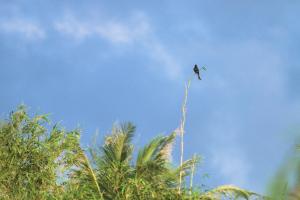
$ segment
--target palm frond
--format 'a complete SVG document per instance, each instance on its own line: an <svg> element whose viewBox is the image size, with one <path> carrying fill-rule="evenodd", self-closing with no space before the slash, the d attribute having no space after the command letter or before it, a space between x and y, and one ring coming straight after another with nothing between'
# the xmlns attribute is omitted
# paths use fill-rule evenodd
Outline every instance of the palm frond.
<svg viewBox="0 0 300 200"><path fill-rule="evenodd" d="M113 128L113 132L110 136L106 137L104 146L102 147L103 155L103 159L108 163L118 162L122 163L123 162L127 162L131 159L131 155L133 150L133 147L131 143L135 130L135 126L134 126L130 123L126 123L128 124L121 125L120 127L116 126Z"/></svg>
<svg viewBox="0 0 300 200"><path fill-rule="evenodd" d="M200 195L200 199L207 200L220 200L225 197L230 198L238 199L239 198L247 199L247 200L252 196L259 197L259 195L255 193L248 191L232 185L224 185L213 189Z"/></svg>
<svg viewBox="0 0 300 200"><path fill-rule="evenodd" d="M163 173L167 170L166 168L169 161L169 149L173 142L175 138L175 133L173 133L169 136L160 136L154 139L147 145L142 149L139 152L137 158L136 164L137 176L141 176L145 175L149 177L157 176L162 174Z"/></svg>

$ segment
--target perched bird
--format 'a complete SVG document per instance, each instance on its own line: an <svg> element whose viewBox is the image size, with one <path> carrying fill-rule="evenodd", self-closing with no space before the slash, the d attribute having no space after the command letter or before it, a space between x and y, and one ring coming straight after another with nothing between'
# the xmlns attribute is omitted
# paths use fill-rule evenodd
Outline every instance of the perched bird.
<svg viewBox="0 0 300 200"><path fill-rule="evenodd" d="M199 80L201 80L199 68L198 68L197 64L195 64L193 69L195 73L196 74L197 74Z"/></svg>

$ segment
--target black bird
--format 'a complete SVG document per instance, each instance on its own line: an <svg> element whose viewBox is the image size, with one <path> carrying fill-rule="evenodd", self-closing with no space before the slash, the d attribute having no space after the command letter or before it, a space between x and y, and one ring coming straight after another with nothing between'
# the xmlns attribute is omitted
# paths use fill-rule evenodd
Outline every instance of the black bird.
<svg viewBox="0 0 300 200"><path fill-rule="evenodd" d="M195 73L196 74L197 74L199 80L201 80L199 68L198 68L197 64L195 64L193 69Z"/></svg>

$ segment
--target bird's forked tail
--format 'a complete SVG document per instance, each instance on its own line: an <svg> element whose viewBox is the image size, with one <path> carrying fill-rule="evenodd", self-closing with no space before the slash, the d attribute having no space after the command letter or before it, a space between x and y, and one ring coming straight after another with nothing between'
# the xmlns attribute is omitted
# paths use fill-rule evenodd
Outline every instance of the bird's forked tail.
<svg viewBox="0 0 300 200"><path fill-rule="evenodd" d="M199 73L196 75L198 75L198 79L201 80L202 80Z"/></svg>

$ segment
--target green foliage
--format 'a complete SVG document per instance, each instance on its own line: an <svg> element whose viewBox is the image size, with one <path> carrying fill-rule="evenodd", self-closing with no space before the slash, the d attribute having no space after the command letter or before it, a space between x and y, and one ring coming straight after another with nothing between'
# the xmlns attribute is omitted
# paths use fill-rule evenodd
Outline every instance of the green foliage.
<svg viewBox="0 0 300 200"><path fill-rule="evenodd" d="M76 160L77 153L79 149L79 130L67 132L56 125L52 129L47 130L48 120L46 115L38 115L32 118L28 116L24 107L19 107L18 111L10 113L9 120L3 122L0 127L0 169L1 173L0 178L0 197L4 199L39 199L54 198L57 194L61 193L65 173L70 170ZM63 176L58 176L59 173Z"/></svg>
<svg viewBox="0 0 300 200"><path fill-rule="evenodd" d="M286 161L280 168L277 173L274 177L271 183L268 188L269 192L270 199L279 200L295 200L300 199L300 161L299 146L297 146L297 151L292 153Z"/></svg>
<svg viewBox="0 0 300 200"><path fill-rule="evenodd" d="M249 199L254 193L232 186L222 186L204 193L195 188L188 188L183 183L180 194L178 192L180 172L184 181L187 176L193 175L195 167L200 160L200 156L195 156L191 159L184 161L181 166L174 166L171 161L172 148L176 136L175 132L167 136L159 136L150 141L147 145L139 150L136 159L133 159L134 148L132 141L136 128L130 123L114 126L110 135L105 138L104 144L92 147L85 151L79 145L80 134L78 130L66 131L58 125L51 127L46 115L37 115L33 117L29 117L24 107L20 107L16 111L11 113L8 120L4 121L0 126L0 199L12 199L16 200L31 199L45 200L55 199L59 200L76 199L80 200L89 199L121 200L126 199L154 200L199 199L222 199L230 197Z"/></svg>
<svg viewBox="0 0 300 200"><path fill-rule="evenodd" d="M235 186L229 185L223 185L204 193L200 195L200 199L209 200L222 199L222 197L226 197L236 199L241 199L239 198L245 199L249 199L252 197L262 198L261 196L255 193L244 190Z"/></svg>

